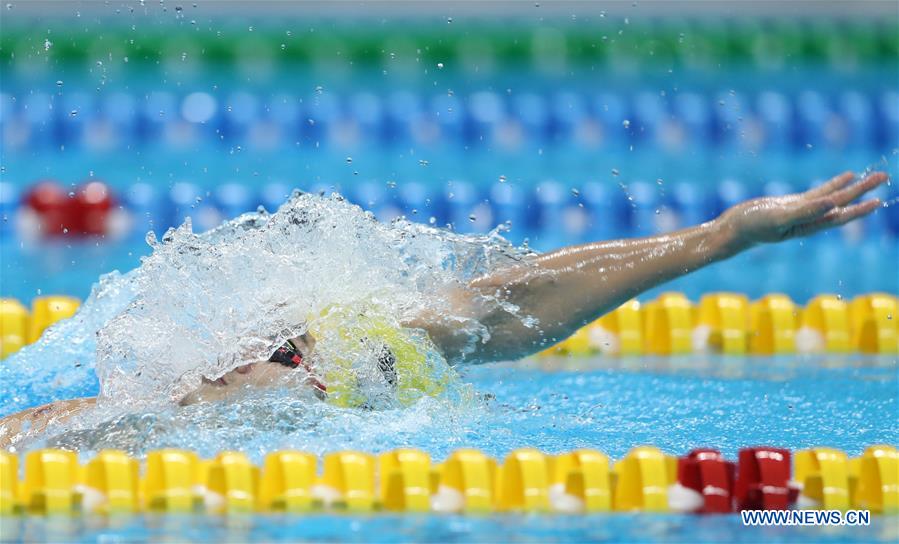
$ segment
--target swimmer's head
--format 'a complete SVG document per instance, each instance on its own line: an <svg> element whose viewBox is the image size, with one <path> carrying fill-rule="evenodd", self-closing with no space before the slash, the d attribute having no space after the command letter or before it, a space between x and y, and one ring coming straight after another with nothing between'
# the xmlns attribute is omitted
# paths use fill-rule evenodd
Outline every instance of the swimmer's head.
<svg viewBox="0 0 899 544"><path fill-rule="evenodd" d="M329 370L319 373L313 364L315 339L308 333L287 341L272 354L268 360L242 365L214 380L204 378L200 386L180 400L181 405L221 400L248 388L279 386L295 387L337 406L350 407L373 408L372 398L381 394L405 402L425 394L433 395L443 391L444 383L425 379L424 357L412 344L378 330L372 330L379 335L357 337L355 341L372 355L376 371L374 375L367 372L356 373L351 359L339 360L328 358ZM407 385L404 390L401 386L400 370L405 370ZM385 337L393 338L393 345L389 344ZM402 364L399 357L404 357Z"/></svg>
<svg viewBox="0 0 899 544"><path fill-rule="evenodd" d="M224 399L246 388L269 387L283 385L293 385L309 387L320 399L325 387L313 374L308 360L316 342L308 333L290 340L275 352L269 360L255 362L240 366L214 380L203 378L199 387L181 399L180 403L182 406L204 401L215 401Z"/></svg>

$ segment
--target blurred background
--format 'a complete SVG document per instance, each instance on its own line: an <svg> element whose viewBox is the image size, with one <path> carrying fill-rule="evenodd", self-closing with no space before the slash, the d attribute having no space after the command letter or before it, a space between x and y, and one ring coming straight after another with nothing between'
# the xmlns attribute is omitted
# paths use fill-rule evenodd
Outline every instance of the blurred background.
<svg viewBox="0 0 899 544"><path fill-rule="evenodd" d="M160 234L190 217L197 233L261 205L273 212L293 190L340 193L386 222L398 217L464 232L486 232L502 223L511 241L545 251L563 244L657 233L707 220L743 198L803 190L843 170L885 169L896 177L899 141L899 19L895 2L232 2L113 0L102 2L4 2L0 14L0 213L0 296L28 300L47 292L84 298L101 273L134 268L148 251L146 232ZM824 291L849 296L876 290L897 292L899 216L895 184L879 191L887 205L864 221L812 239L763 248L671 284L693 297L712 290L735 290L754 296L778 290L801 302Z"/></svg>

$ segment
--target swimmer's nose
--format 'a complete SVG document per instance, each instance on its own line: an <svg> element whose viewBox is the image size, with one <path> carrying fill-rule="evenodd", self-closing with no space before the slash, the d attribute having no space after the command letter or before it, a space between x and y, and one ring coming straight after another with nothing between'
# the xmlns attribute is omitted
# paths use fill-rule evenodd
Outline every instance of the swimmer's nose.
<svg viewBox="0 0 899 544"><path fill-rule="evenodd" d="M240 366L235 369L239 374L246 374L250 373L253 369L255 367L256 363L251 363L249 364Z"/></svg>

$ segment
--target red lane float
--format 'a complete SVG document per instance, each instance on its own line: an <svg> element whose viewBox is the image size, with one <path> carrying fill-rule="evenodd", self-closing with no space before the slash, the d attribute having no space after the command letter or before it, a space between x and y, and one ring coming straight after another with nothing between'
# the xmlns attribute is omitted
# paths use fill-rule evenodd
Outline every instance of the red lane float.
<svg viewBox="0 0 899 544"><path fill-rule="evenodd" d="M741 448L738 455L737 476L734 486L734 494L737 510L788 510L795 502L798 495L798 490L790 488L791 462L790 451L786 449L770 447Z"/></svg>
<svg viewBox="0 0 899 544"><path fill-rule="evenodd" d="M679 458L677 474L679 483L683 486L699 493L703 496L703 507L697 512L704 513L728 513L733 511L733 494L735 473L736 467L734 463L726 460L718 450L710 448L699 448L691 451L685 456Z"/></svg>
<svg viewBox="0 0 899 544"><path fill-rule="evenodd" d="M24 203L35 214L40 234L44 236L75 235L106 235L108 226L108 220L114 204L114 200L107 185L99 181L90 181L80 185L73 193L67 193L64 187L53 181L42 181L25 194Z"/></svg>
<svg viewBox="0 0 899 544"><path fill-rule="evenodd" d="M70 205L70 199L63 187L53 181L48 180L40 182L27 192L24 198L24 202L34 213L39 221L38 225L42 235L48 236L65 234L74 223L76 218L72 216L73 209Z"/></svg>
<svg viewBox="0 0 899 544"><path fill-rule="evenodd" d="M79 234L88 235L102 235L106 233L108 228L108 220L113 204L111 193L106 184L98 181L91 181L84 184L77 189L74 204L77 211L78 219L76 230Z"/></svg>

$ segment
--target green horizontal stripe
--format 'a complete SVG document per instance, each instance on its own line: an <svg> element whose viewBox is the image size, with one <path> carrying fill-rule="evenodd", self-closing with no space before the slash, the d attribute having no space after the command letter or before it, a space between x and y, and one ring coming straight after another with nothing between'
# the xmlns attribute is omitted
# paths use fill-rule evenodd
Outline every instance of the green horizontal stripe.
<svg viewBox="0 0 899 544"><path fill-rule="evenodd" d="M8 24L0 38L0 58L7 61L24 62L48 59L60 62L94 62L127 57L129 62L154 64L161 61L185 59L207 63L231 63L266 58L278 62L342 61L362 65L388 66L393 62L418 62L431 67L440 61L449 67L470 58L491 57L497 63L536 63L560 60L577 64L628 62L708 64L744 62L763 63L786 59L813 62L891 62L899 60L899 28L892 24L825 21L810 23L742 21L717 24L689 20L652 24L622 23L594 25L500 26L484 23L397 26L324 24L306 26L299 24L290 32L269 26L258 28L228 26L213 30L203 26L131 28L117 26L92 29L63 26Z"/></svg>

